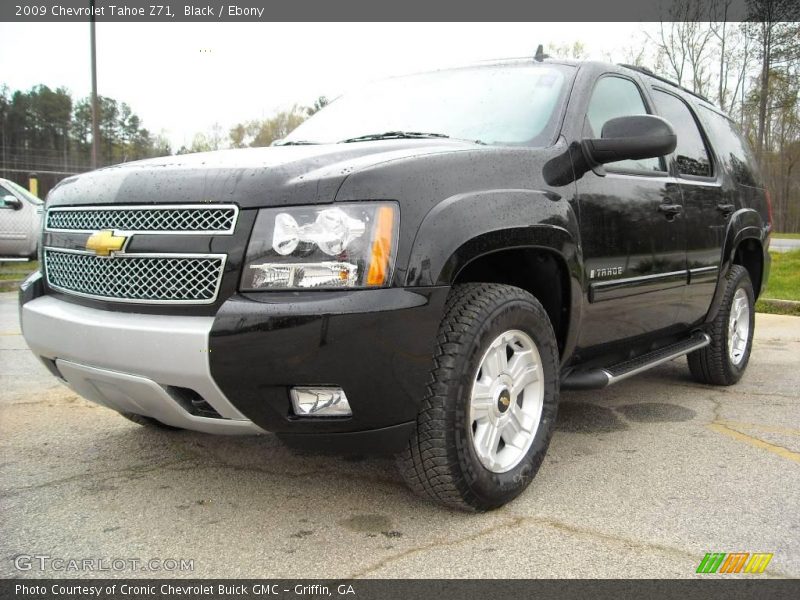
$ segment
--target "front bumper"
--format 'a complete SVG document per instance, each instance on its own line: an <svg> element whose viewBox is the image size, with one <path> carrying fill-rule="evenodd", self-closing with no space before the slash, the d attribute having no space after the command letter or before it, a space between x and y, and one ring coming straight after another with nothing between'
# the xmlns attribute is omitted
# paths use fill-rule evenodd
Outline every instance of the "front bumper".
<svg viewBox="0 0 800 600"><path fill-rule="evenodd" d="M298 445L393 451L402 447L413 429L419 407L426 394L438 330L449 287L435 287L329 291L242 293L232 296L221 307L216 316L209 340L211 373L220 388L244 415L263 428L278 434L287 442ZM346 393L353 415L345 418L298 417L293 414L289 392L292 386L336 386Z"/></svg>
<svg viewBox="0 0 800 600"><path fill-rule="evenodd" d="M177 427L210 433L243 434L263 433L262 429L243 416L228 400L213 381L208 366L208 335L213 323L212 317L180 317L109 312L66 302L51 296L40 296L24 303L21 308L21 321L23 334L30 348L54 374L61 377L75 392L88 399L118 411L140 414ZM186 397L201 398L220 416L212 418L190 413L193 407Z"/></svg>
<svg viewBox="0 0 800 600"><path fill-rule="evenodd" d="M173 426L213 433L258 433L271 430L293 445L349 451L399 451L411 434L420 402L425 396L438 327L449 288L428 288L236 294L223 303L215 317L158 315L108 311L34 293L22 298L21 315L23 334L32 350L58 376L80 395L116 410L146 415ZM289 390L295 386L341 386L354 413L346 418L296 417L292 411ZM186 400L186 389L209 404L220 418L192 414Z"/></svg>

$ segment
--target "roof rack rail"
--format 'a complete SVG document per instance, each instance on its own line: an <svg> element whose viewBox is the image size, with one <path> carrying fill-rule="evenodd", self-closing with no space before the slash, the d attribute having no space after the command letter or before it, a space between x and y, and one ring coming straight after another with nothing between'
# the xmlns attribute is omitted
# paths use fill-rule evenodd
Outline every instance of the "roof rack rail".
<svg viewBox="0 0 800 600"><path fill-rule="evenodd" d="M710 104L713 104L708 98L698 93L688 89L671 80L657 74L650 69L646 67L631 64L619 63L619 66L627 68L647 75L655 79L673 86Z"/></svg>

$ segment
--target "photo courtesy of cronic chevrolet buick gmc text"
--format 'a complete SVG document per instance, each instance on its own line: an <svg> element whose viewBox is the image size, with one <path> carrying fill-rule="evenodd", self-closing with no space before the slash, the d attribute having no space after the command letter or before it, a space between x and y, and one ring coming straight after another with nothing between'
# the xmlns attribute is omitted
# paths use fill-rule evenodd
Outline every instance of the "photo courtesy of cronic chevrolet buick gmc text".
<svg viewBox="0 0 800 600"><path fill-rule="evenodd" d="M52 373L78 393L141 424L223 434L274 433L291 445L330 452L396 452L403 476L413 489L451 507L485 511L505 504L526 489L543 461L555 425L560 389L602 388L683 354L696 381L726 386L738 382L748 363L754 331L754 304L768 277L771 209L748 146L730 119L709 102L642 68L549 59L538 56L396 78L372 84L334 101L272 147L167 157L120 165L65 179L49 195L41 245L41 271L28 278L20 292L22 331L30 347Z"/></svg>

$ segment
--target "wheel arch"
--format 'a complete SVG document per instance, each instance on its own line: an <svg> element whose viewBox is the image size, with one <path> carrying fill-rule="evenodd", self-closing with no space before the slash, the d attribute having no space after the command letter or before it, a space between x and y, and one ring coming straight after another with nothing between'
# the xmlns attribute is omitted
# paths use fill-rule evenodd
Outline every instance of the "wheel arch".
<svg viewBox="0 0 800 600"><path fill-rule="evenodd" d="M577 219L571 204L556 192L545 190L510 189L478 191L451 197L435 206L425 217L419 227L411 249L404 283L408 286L450 286L465 281L512 284L530 292L544 304L557 330L562 358L569 355L576 342L582 295L581 282L582 271ZM532 271L524 275L514 274L511 266ZM552 278L558 276L557 290L550 290Z"/></svg>
<svg viewBox="0 0 800 600"><path fill-rule="evenodd" d="M764 271L764 249L761 240L754 237L748 237L741 240L737 245L733 253L732 264L741 265L747 270L753 285L754 294L757 300L765 284Z"/></svg>
<svg viewBox="0 0 800 600"><path fill-rule="evenodd" d="M495 283L512 285L531 293L542 305L549 317L555 333L560 356L563 358L570 341L570 326L572 319L579 309L573 305L573 300L580 297L580 289L573 290L570 269L565 257L551 247L543 246L516 246L512 247L500 247L474 256L457 267L452 280L452 284L471 283Z"/></svg>
<svg viewBox="0 0 800 600"><path fill-rule="evenodd" d="M729 225L722 253L722 259L719 272L717 287L708 313L706 318L706 322L712 321L716 316L721 304L725 287L722 283L733 265L739 265L747 269L753 286L754 295L757 300L766 284L769 272L769 256L765 243L767 239L767 226L755 210L743 210L736 214Z"/></svg>

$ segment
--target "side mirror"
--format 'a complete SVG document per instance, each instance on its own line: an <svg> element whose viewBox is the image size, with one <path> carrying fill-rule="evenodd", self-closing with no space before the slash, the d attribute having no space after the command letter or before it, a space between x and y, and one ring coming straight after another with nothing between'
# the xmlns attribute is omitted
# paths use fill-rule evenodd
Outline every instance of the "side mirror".
<svg viewBox="0 0 800 600"><path fill-rule="evenodd" d="M674 151L677 143L677 137L669 122L662 118L652 115L636 115L611 119L603 125L600 138L582 140L582 147L588 160L597 165L629 159L640 159L657 157L667 155Z"/></svg>
<svg viewBox="0 0 800 600"><path fill-rule="evenodd" d="M22 206L22 201L16 197L10 194L3 196L0 200L0 208L15 210L19 210Z"/></svg>

